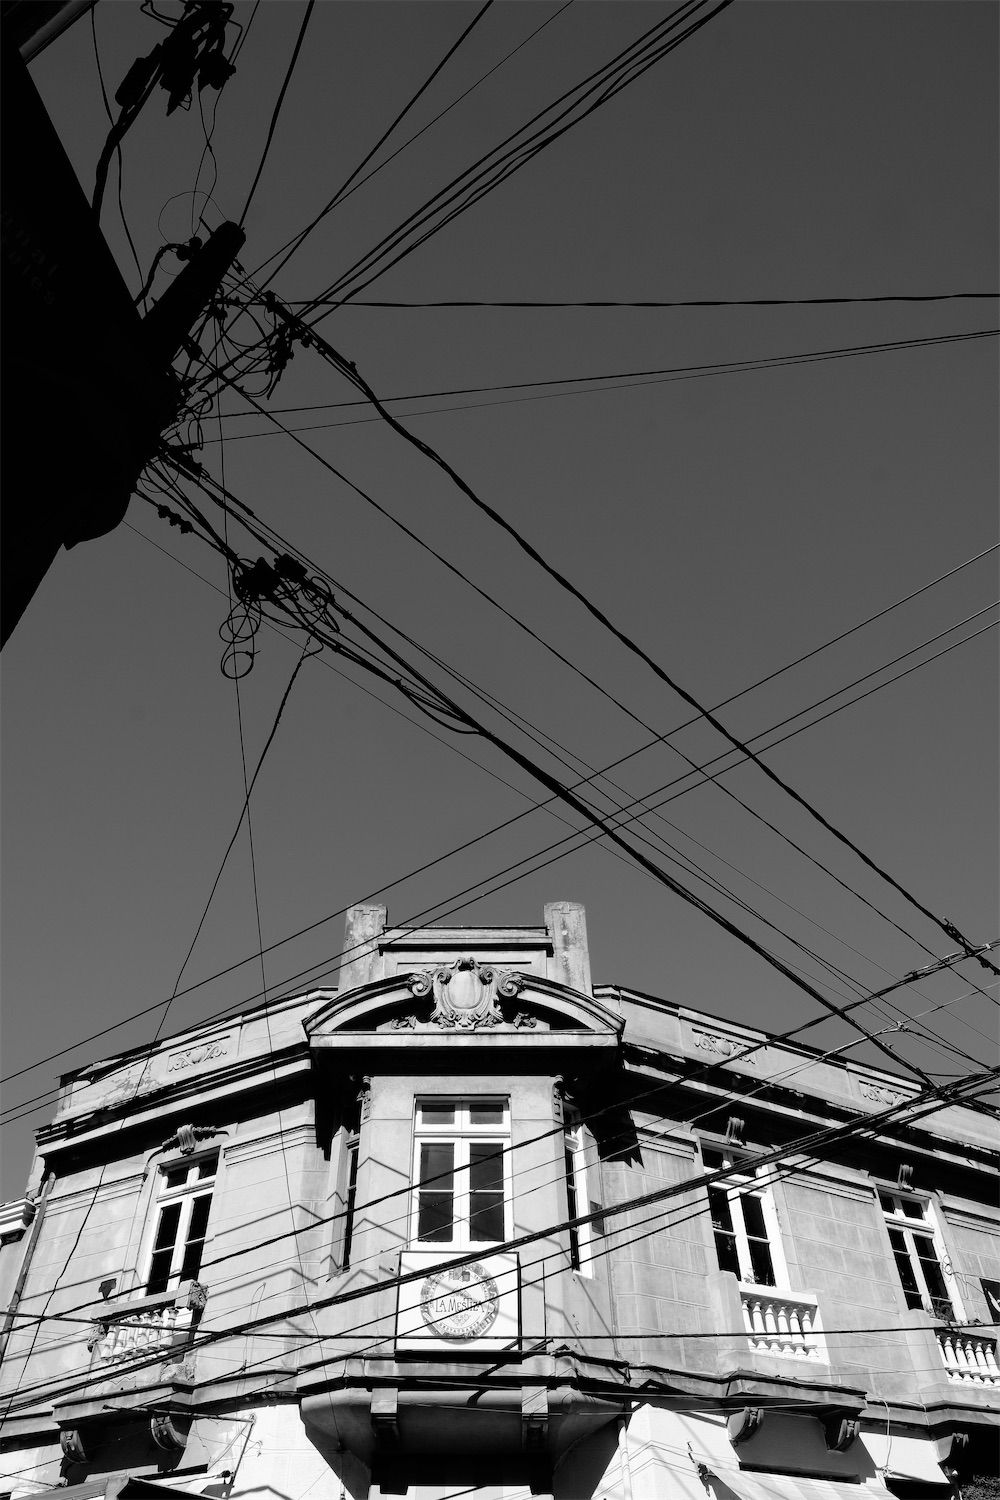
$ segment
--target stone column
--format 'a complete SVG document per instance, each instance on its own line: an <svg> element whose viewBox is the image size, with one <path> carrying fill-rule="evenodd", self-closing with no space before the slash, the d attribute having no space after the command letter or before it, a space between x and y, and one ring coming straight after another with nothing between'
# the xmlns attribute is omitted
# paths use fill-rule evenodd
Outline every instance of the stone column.
<svg viewBox="0 0 1000 1500"><path fill-rule="evenodd" d="M344 956L341 963L339 978L339 990L341 994L383 977L384 965L378 949L378 940L386 930L387 908L383 905L359 905L348 909L345 924Z"/></svg>
<svg viewBox="0 0 1000 1500"><path fill-rule="evenodd" d="M544 906L545 921L553 946L553 956L549 966L549 978L565 984L588 996L592 996L592 987L585 910L583 904L568 902L551 902Z"/></svg>

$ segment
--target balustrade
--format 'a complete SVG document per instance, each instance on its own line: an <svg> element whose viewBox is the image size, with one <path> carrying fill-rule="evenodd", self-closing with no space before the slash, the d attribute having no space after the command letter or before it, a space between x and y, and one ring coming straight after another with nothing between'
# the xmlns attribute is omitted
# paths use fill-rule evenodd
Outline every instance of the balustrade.
<svg viewBox="0 0 1000 1500"><path fill-rule="evenodd" d="M997 1360L997 1340L953 1329L939 1331L937 1336L948 1378L959 1382L993 1386L1000 1385L1000 1367Z"/></svg>
<svg viewBox="0 0 1000 1500"><path fill-rule="evenodd" d="M100 1310L94 1321L94 1329L90 1342L94 1364L108 1364L137 1359L160 1352L166 1353L186 1344L190 1339L206 1300L207 1292L198 1282L187 1282L173 1292L131 1300L119 1299Z"/></svg>
<svg viewBox="0 0 1000 1500"><path fill-rule="evenodd" d="M751 1347L756 1351L788 1357L820 1360L824 1358L822 1339L818 1328L818 1312L815 1298L777 1291L773 1288L741 1285L740 1292L745 1327Z"/></svg>

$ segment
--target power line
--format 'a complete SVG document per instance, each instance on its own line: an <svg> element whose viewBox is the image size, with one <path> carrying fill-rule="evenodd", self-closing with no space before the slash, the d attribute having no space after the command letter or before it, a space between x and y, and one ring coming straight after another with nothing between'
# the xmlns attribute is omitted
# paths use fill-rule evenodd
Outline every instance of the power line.
<svg viewBox="0 0 1000 1500"><path fill-rule="evenodd" d="M348 194L348 190L381 147L422 96L492 6L493 0L486 0L477 13L404 106L358 165L349 175L322 209L307 226L271 256L263 265L267 265L278 256L283 257L267 276L265 286L275 277L322 219ZM256 276L264 266L260 266L252 275Z"/></svg>
<svg viewBox="0 0 1000 1500"><path fill-rule="evenodd" d="M456 395L481 395L496 391L535 390L535 394L497 401L481 400L453 406L427 408L401 413L409 417L472 411L483 408L621 390L642 389L646 386L757 372L910 349L994 338L999 330L979 330L974 332L894 341L738 361L660 369L629 371L415 393L384 398L384 402L421 401ZM284 430L292 432L323 430L372 423L380 418L368 416L311 424ZM370 404L361 400L325 403L314 406L260 409L270 417L277 411L296 412L345 409ZM258 431L233 434L231 441L277 435L270 428ZM244 419L251 414L234 412L225 414L229 421ZM242 387L232 382L232 387L247 399L251 399ZM558 385L572 388L555 391L540 389ZM220 440L206 437L203 443L210 444ZM631 382L623 385L603 383L615 381Z"/></svg>
<svg viewBox="0 0 1000 1500"><path fill-rule="evenodd" d="M912 1110L936 1113L947 1104L958 1103L973 1083L981 1085L984 1079L1000 1077L1000 1067L976 1078L923 1089L918 1095L866 1117L863 1121L823 1128L782 1146L752 1155L740 1165L757 1169L781 1162L792 1154L812 1153L814 1149L872 1132L888 1122L906 1123L899 1118ZM192 1340L188 1347L191 1351L329 1306L341 1305L422 1279L433 1270L470 1264L481 1257L480 1249L449 1256L439 1267L425 1267L309 1301L224 1328L212 1330ZM562 1232L612 1218L682 1196L732 1174L733 1168L721 1168L615 1203L506 1240L491 1248L493 1254L510 1254ZM105 1372L98 1372L53 1390L49 1381L40 1383L15 1407L13 1397L7 1411L26 1409L36 1404L42 1391L51 1400L87 1388L93 1383L107 1378ZM159 1352L117 1366L119 1373L131 1374L161 1361Z"/></svg>
<svg viewBox="0 0 1000 1500"><path fill-rule="evenodd" d="M307 0L306 7L289 62L272 113L260 160L249 190L238 224L242 227L246 218L263 171L275 132L278 120L314 8L315 0Z"/></svg>
<svg viewBox="0 0 1000 1500"><path fill-rule="evenodd" d="M863 295L786 298L633 300L612 299L567 301L534 299L504 300L455 299L451 300L390 300L351 298L352 307L407 309L448 309L481 308L516 309L649 309L840 305L898 303L925 303L960 300L997 300L1000 292L956 292L917 294L895 293ZM286 302L290 307L312 307L326 305L322 299L296 299Z"/></svg>
<svg viewBox="0 0 1000 1500"><path fill-rule="evenodd" d="M323 300L335 295L346 301L462 213L568 131L606 103L714 19L732 2L725 0L699 15L705 0L689 0L664 19L657 22L605 64L559 96L449 182L318 295ZM356 284L348 291L352 279Z"/></svg>
<svg viewBox="0 0 1000 1500"><path fill-rule="evenodd" d="M811 983L794 972L785 962L622 837L616 826L568 787L459 704L331 595L327 605L327 614L343 620L379 651L391 670L400 667L415 686L440 705L444 713L478 734L605 834L651 876L741 942L833 1014L840 1014L839 1008ZM280 595L272 592L269 598L272 607L288 618L295 619L314 638L336 652L347 650L339 623L323 626L311 604L308 615L292 604L298 590L313 596L317 590L304 573L300 581ZM389 622L342 585L337 585L340 591L384 624ZM872 1043L893 1061L919 1074L920 1070L896 1055L875 1039ZM248 518L252 513L239 501L240 523L257 536ZM388 627L411 647L417 645L400 627ZM373 667L387 681L393 680L385 668ZM862 1027L853 1019L850 1024L867 1035ZM230 496L225 502L215 501L227 509ZM406 688L397 681L395 685L405 692Z"/></svg>
<svg viewBox="0 0 1000 1500"><path fill-rule="evenodd" d="M410 528L396 518L382 506L373 497L345 475L316 450L280 423L248 393L242 392L246 399L291 437L296 444L302 447L309 453L325 468L347 485L364 500L388 519L450 571L454 573L469 587L486 599L490 606L497 609L546 649L600 692L615 705L650 733L654 733L650 725L597 683L585 672L570 661L548 642L541 638L518 616L511 614L492 593L487 593L477 584L421 538ZM728 788L720 785L719 790L786 842L800 854L826 873L832 879L864 904L868 906L902 933L918 943L928 954L933 954L933 950L916 938L886 913L877 907L852 886L838 876L825 864L811 855L798 843L753 809L747 803ZM456 674L439 658L417 647L437 665L450 673L454 678ZM185 460L185 472L205 475L203 471L190 460ZM696 763L675 746L671 746L675 753L687 762L691 769L696 769ZM471 681L458 675L465 686L482 697L482 692ZM279 304L267 294L268 300L275 302L275 309L283 319L290 320L290 315L282 311ZM228 384L233 384L230 377L223 372L219 372L222 379ZM424 451L433 452L421 445L419 440L411 439ZM386 620L376 612L372 611L382 623L388 625ZM338 585L342 591L353 597L342 585ZM355 385L362 389L359 379L354 379ZM324 340L316 340L317 345L326 345ZM407 429L399 427L400 433L406 433ZM226 493L227 502L233 498ZM281 538L282 545L288 544ZM398 425L390 418L392 425ZM665 740L665 735L657 737ZM497 707L494 699L492 706ZM309 339L315 339L310 333ZM453 473L449 467L448 472ZM246 507L240 507L245 511Z"/></svg>
<svg viewBox="0 0 1000 1500"><path fill-rule="evenodd" d="M568 854L578 851L581 845L577 844L574 848L565 847L577 840L582 840L586 843L597 839L601 837L600 833L589 833L583 829L575 831L532 855L527 856L519 860L494 876L487 877L453 896L434 903L431 907L411 918L405 919L402 925L410 927L429 912L433 912L440 906L450 902L456 902L462 896L467 895L470 890L475 890L487 881L509 873L530 860L539 858L543 855L550 854L554 850L559 851L529 871L524 871L514 879L521 879L528 875L537 874L542 868L563 858ZM458 853L480 842L495 833L530 815L532 812L546 808L553 799L549 798L545 802L537 803L497 825L485 831L462 844L452 849L401 877L381 886L367 896L359 899L362 901L369 900L422 873ZM120 1020L65 1047L54 1053L39 1059L3 1077L0 1082L7 1082L71 1052L138 1019L171 1002L167 999L159 1001ZM965 644L976 636L970 636L946 648L924 662L918 663L896 677L890 679L885 683L878 685L856 699L832 709L819 720L813 722L821 722L844 707L848 707L884 687L889 685L923 666L928 664L947 652ZM264 951L268 953L289 942L303 936L339 916L343 916L347 908L343 907L269 945ZM11 1123L37 1111L44 1103L54 1097L56 1091L49 1090L11 1108L24 1113L9 1114L5 1123ZM210 975L185 989L177 992L179 996L184 996L234 971L258 956L254 954L240 960L224 969ZM350 950L344 950L311 967L319 967L325 970L330 968L350 955ZM768 750L782 743L814 725L810 723L793 730L771 744L761 748ZM287 986L293 983L304 982L309 972L307 969L298 975L282 981L280 986L285 989L285 999L288 995ZM670 782L655 791L646 793L646 798L657 795L675 785L677 782ZM213 1015L222 1015L232 1010L239 1005L245 1005L248 1001L241 1001L225 1007ZM730 769L734 769L738 762L734 762L730 765L711 773L715 775L723 774ZM499 886L490 891L471 899L480 900L491 894L495 893L504 886ZM678 796L684 795L684 789L663 800L667 802L672 801ZM820 1023L826 1018L822 1016L807 1024L811 1025ZM451 915L462 907L452 905L450 909ZM711 762L700 769L707 772L713 763ZM996 945L985 945L983 952L989 951ZM36 1105L37 1108L25 1110L24 1105ZM772 731L767 730L754 737L756 739ZM971 993L985 994L978 987ZM653 806L654 811L665 803L661 802ZM441 916L449 913L442 913L434 920L440 920ZM250 997L251 1000L259 1000L259 996ZM319 658L325 666L327 663L324 658ZM512 883L509 879L503 885L508 885ZM716 759L722 760L726 753ZM471 902L465 901L462 905L467 905ZM205 1021L214 1018L210 1015ZM393 708L388 702L385 706ZM357 900L350 904L359 904ZM918 974L924 971L913 971ZM379 698L380 703L386 701ZM627 755L621 759L628 759ZM607 766L605 770L613 768ZM421 923L424 927L428 923ZM987 996L991 1001L993 997ZM984 633L980 631L976 635ZM685 779L681 777L677 781ZM931 970L936 966L932 965ZM198 1024L205 1024L204 1021Z"/></svg>
<svg viewBox="0 0 1000 1500"><path fill-rule="evenodd" d="M972 946L949 921L938 916L886 870L875 861L726 727L711 709L706 708L597 605L552 564L495 508L479 496L446 459L428 444L404 427L384 405L353 363L347 360L326 340L311 330L307 336L312 346L368 397L375 409L397 433L439 467L474 505L513 540L561 589L573 598L629 651L651 669L656 676L758 767L766 777L914 907L949 936L958 939L967 949ZM300 320L282 312L276 299L271 298L276 314L295 328ZM990 961L984 961L994 973L1000 973Z"/></svg>

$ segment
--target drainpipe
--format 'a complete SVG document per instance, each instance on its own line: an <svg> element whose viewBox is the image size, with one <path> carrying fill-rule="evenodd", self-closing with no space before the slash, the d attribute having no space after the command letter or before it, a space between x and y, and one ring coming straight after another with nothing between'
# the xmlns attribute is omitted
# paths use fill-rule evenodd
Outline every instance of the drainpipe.
<svg viewBox="0 0 1000 1500"><path fill-rule="evenodd" d="M35 1211L29 1227L23 1253L21 1266L16 1279L0 1332L0 1362L3 1359L30 1266L34 1248L38 1238L48 1197L55 1180L55 1172L49 1171L46 1175L38 1196L34 1201Z"/></svg>

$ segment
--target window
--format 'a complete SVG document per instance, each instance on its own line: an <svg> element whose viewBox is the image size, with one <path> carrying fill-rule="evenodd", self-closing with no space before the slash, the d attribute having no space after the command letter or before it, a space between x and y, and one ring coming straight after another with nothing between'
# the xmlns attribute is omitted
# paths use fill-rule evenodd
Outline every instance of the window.
<svg viewBox="0 0 1000 1500"><path fill-rule="evenodd" d="M577 1111L567 1104L565 1111L564 1152L567 1204L567 1217L571 1219L594 1209L588 1198L584 1129ZM590 1247L593 1235L593 1225L585 1224L569 1228L570 1262L572 1269L587 1275L592 1274Z"/></svg>
<svg viewBox="0 0 1000 1500"><path fill-rule="evenodd" d="M913 1196L887 1190L879 1190L879 1199L884 1214L894 1258L908 1309L923 1309L941 1318L952 1320L956 1315L954 1300L949 1292L935 1241L935 1227L930 1215L930 1203Z"/></svg>
<svg viewBox="0 0 1000 1500"><path fill-rule="evenodd" d="M350 1265L356 1204L359 1145L359 1136L355 1133L346 1141L346 1186L344 1216L344 1227L341 1254L341 1270L347 1270Z"/></svg>
<svg viewBox="0 0 1000 1500"><path fill-rule="evenodd" d="M218 1162L218 1152L162 1169L160 1176L157 1219L146 1289L149 1294L167 1291L182 1282L196 1277L201 1265Z"/></svg>
<svg viewBox="0 0 1000 1500"><path fill-rule="evenodd" d="M415 1134L413 1240L420 1244L446 1246L462 1249L503 1241L507 1236L506 1148L510 1140L508 1099L497 1097L463 1098L425 1098L417 1101Z"/></svg>
<svg viewBox="0 0 1000 1500"><path fill-rule="evenodd" d="M765 1188L756 1185L752 1173L739 1173L738 1159L722 1151L705 1147L702 1151L703 1166L710 1171L726 1168L737 1168L727 1180L708 1185L708 1194L717 1256L720 1269L734 1272L741 1282L772 1286L777 1284L772 1246L777 1238L768 1222L771 1215L771 1204Z"/></svg>

